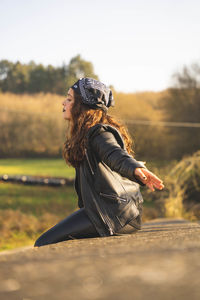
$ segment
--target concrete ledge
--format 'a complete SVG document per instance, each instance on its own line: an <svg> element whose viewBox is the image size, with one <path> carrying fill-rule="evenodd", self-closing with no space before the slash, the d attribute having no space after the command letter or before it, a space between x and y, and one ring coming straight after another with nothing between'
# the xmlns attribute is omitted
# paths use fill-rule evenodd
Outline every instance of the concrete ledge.
<svg viewBox="0 0 200 300"><path fill-rule="evenodd" d="M0 253L0 299L20 299L24 300L39 299L123 299L160 299L164 300L173 299L189 300L199 299L200 291L200 224L196 222L191 222L181 219L155 219L149 222L144 223L142 229L136 233L110 237L75 240L66 241L37 248L30 246Z"/></svg>

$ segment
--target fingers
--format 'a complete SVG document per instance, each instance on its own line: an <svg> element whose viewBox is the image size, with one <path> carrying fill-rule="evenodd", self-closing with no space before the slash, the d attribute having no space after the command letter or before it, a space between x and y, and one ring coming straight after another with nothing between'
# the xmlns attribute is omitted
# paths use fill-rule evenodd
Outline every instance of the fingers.
<svg viewBox="0 0 200 300"><path fill-rule="evenodd" d="M156 179L151 175L149 175L148 178L147 183L149 183L156 188L162 190L164 187L163 181L158 178L158 180L156 177Z"/></svg>
<svg viewBox="0 0 200 300"><path fill-rule="evenodd" d="M147 183L146 185L152 190L150 191L155 191L155 190L152 183Z"/></svg>
<svg viewBox="0 0 200 300"><path fill-rule="evenodd" d="M152 184L156 187L155 188L162 190L164 187L163 183L155 184L156 183Z"/></svg>
<svg viewBox="0 0 200 300"><path fill-rule="evenodd" d="M155 191L154 187L160 190L162 190L164 188L163 181L160 179L154 174L147 169L141 168L136 168L135 173L143 183L147 185L152 191Z"/></svg>
<svg viewBox="0 0 200 300"><path fill-rule="evenodd" d="M165 187L163 185L163 181L154 174L148 170L145 170L144 168L143 173L146 174L147 177L150 178L151 182L155 184L157 186L161 186Z"/></svg>
<svg viewBox="0 0 200 300"><path fill-rule="evenodd" d="M147 175L151 176L152 181L157 182L164 182L153 173L146 169L144 169L143 172L145 174L149 174Z"/></svg>
<svg viewBox="0 0 200 300"><path fill-rule="evenodd" d="M153 191L155 191L154 187L155 188L161 190L165 187L164 186L163 184L157 185L159 184L154 184L154 183L149 181L149 182L146 183L147 186Z"/></svg>

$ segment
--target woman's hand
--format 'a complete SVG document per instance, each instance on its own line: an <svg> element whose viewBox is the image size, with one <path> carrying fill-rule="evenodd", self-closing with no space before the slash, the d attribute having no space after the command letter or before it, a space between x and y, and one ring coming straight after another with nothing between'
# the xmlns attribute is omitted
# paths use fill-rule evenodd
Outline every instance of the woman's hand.
<svg viewBox="0 0 200 300"><path fill-rule="evenodd" d="M136 177L146 185L153 191L155 191L154 187L160 190L162 190L164 188L163 181L156 176L156 175L151 172L146 168L136 168L134 173Z"/></svg>

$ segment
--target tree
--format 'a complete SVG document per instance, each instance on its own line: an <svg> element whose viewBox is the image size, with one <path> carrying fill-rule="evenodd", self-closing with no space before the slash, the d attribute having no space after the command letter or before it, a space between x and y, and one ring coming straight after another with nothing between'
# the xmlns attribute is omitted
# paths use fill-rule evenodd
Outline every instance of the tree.
<svg viewBox="0 0 200 300"><path fill-rule="evenodd" d="M161 99L160 103L165 115L165 121L182 122L200 123L200 66L196 63L188 67L184 66L182 70L172 75L173 85L167 91L165 96ZM189 154L200 149L200 128L176 127L178 128L172 127L168 129L168 132L171 137L171 141L173 144L172 150L177 158L181 158L185 154Z"/></svg>
<svg viewBox="0 0 200 300"><path fill-rule="evenodd" d="M7 82L8 84L7 78L9 73L12 69L13 67L13 63L8 61L9 60L1 60L0 63L0 89L3 93L4 92L8 90Z"/></svg>
<svg viewBox="0 0 200 300"><path fill-rule="evenodd" d="M191 122L200 122L200 65L194 64L189 67L184 66L182 72L176 73L172 76L174 83L173 87L168 89L168 93L163 99L162 107L165 111L166 115L166 120L170 121Z"/></svg>
<svg viewBox="0 0 200 300"><path fill-rule="evenodd" d="M69 65L64 64L60 67L53 67L51 64L46 67L41 64L37 65L34 61L30 61L29 64L22 64L18 61L15 63L9 62L8 60L4 60L0 61L0 91L5 92L7 91L15 93L25 93L50 92L60 94L64 94L72 84L76 81L81 77L92 77L98 80L98 76L94 72L92 63L88 61L83 60L79 54L70 60Z"/></svg>
<svg viewBox="0 0 200 300"><path fill-rule="evenodd" d="M22 64L18 61L16 63L12 63L6 60L2 60L1 62L0 60L0 83L1 89L4 93L4 91L9 91L15 93L22 93L27 90L27 86L29 81L29 74L27 66L28 65Z"/></svg>
<svg viewBox="0 0 200 300"><path fill-rule="evenodd" d="M68 90L70 86L72 86L74 82L76 82L79 78L86 77L91 77L98 80L98 77L94 72L93 64L91 62L83 60L79 54L71 59L68 66L67 65L66 76L66 91Z"/></svg>
<svg viewBox="0 0 200 300"><path fill-rule="evenodd" d="M42 92L40 91L46 92L47 90L46 85L47 87L47 80L48 82L47 73L45 67L41 64L40 64L34 68L30 71L30 77L29 86L28 88L29 92L33 93L38 92Z"/></svg>

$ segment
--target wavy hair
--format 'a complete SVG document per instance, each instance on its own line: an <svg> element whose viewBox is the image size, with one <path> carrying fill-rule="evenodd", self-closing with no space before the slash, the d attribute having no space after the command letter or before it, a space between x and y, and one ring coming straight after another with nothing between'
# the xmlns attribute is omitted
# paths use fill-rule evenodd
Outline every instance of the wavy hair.
<svg viewBox="0 0 200 300"><path fill-rule="evenodd" d="M135 153L132 149L133 141L129 134L126 126L121 124L121 122L114 117L106 113L101 109L91 109L89 106L82 103L81 96L74 91L74 103L71 109L71 119L69 122L66 132L66 140L63 147L62 154L66 162L69 166L78 167L84 158L85 154L85 149L84 151L86 141L85 137L90 127L94 126L94 125L99 123L108 124L116 128L121 134L123 138L127 152L134 157Z"/></svg>

